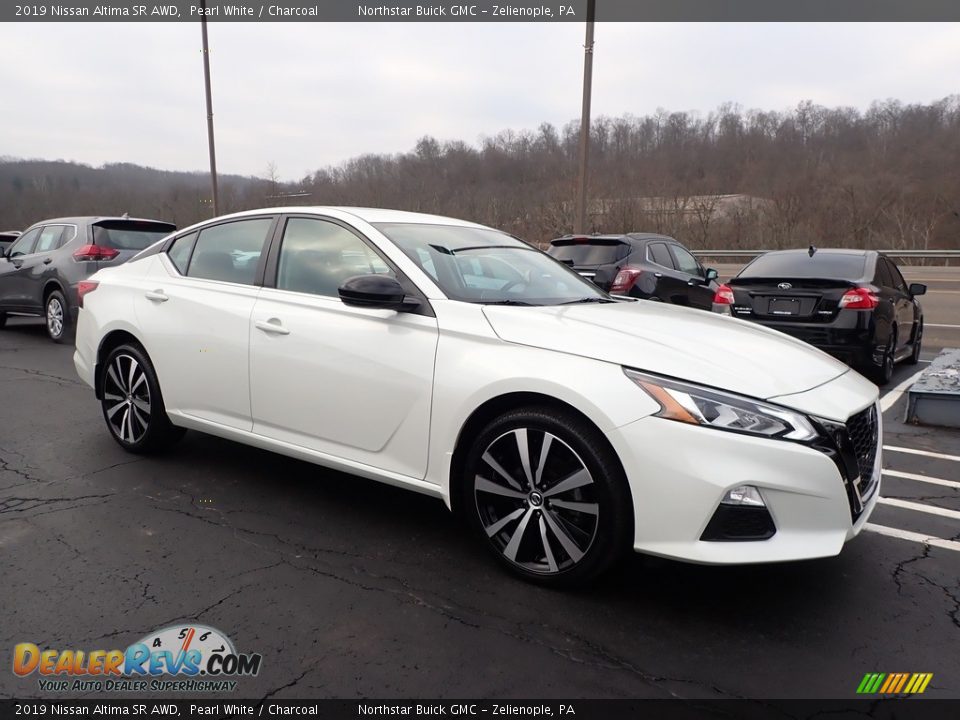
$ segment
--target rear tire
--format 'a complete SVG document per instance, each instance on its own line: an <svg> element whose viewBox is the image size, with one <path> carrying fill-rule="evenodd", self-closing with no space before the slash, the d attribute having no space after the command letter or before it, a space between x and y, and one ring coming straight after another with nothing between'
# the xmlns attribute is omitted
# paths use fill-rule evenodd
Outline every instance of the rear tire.
<svg viewBox="0 0 960 720"><path fill-rule="evenodd" d="M897 341L896 331L891 334L891 337L883 356L882 363L879 367L873 366L871 374L874 381L878 386L883 386L889 383L892 377L894 370Z"/></svg>
<svg viewBox="0 0 960 720"><path fill-rule="evenodd" d="M185 431L173 425L167 416L156 374L147 354L138 344L124 344L111 351L100 368L103 397L101 403L103 416L112 437L123 449L136 454L147 454L161 451L170 447L182 437Z"/></svg>
<svg viewBox="0 0 960 720"><path fill-rule="evenodd" d="M533 406L512 410L490 422L477 437L469 451L459 485L459 505L475 533L506 569L523 579L546 586L566 587L588 583L610 568L630 547L633 524L633 507L627 481L618 459L598 430L583 418L548 407Z"/></svg>
<svg viewBox="0 0 960 720"><path fill-rule="evenodd" d="M923 320L921 319L916 327L914 331L914 338L912 344L912 353L905 362L910 365L915 365L919 363L922 346L923 330Z"/></svg>
<svg viewBox="0 0 960 720"><path fill-rule="evenodd" d="M44 307L44 316L48 337L54 342L60 344L72 341L73 324L71 320L70 310L63 293L59 290L54 290L47 296Z"/></svg>

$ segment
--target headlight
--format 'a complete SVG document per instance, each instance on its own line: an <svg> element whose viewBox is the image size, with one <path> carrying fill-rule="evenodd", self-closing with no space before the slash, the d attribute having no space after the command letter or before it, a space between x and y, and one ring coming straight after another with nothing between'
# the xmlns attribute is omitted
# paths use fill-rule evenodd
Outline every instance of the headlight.
<svg viewBox="0 0 960 720"><path fill-rule="evenodd" d="M678 381L662 378L625 368L624 373L657 402L662 409L655 416L677 421L756 436L799 441L812 441L820 435L804 415L784 408L748 398Z"/></svg>

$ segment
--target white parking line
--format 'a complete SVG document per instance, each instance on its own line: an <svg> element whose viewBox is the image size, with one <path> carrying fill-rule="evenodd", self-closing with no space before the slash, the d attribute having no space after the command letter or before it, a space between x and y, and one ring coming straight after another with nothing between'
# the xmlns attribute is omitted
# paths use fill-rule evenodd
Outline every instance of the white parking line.
<svg viewBox="0 0 960 720"><path fill-rule="evenodd" d="M960 511L957 511L930 505L903 500L895 498L891 498L880 496L877 502L881 504L934 515L960 520Z"/></svg>
<svg viewBox="0 0 960 720"><path fill-rule="evenodd" d="M920 543L928 546L937 547L960 552L960 542L925 535L913 532L870 523L864 524L864 530L869 531L886 536Z"/></svg>
<svg viewBox="0 0 960 720"><path fill-rule="evenodd" d="M925 327L943 328L954 329L960 329L960 325L950 324L943 324L925 323Z"/></svg>
<svg viewBox="0 0 960 720"><path fill-rule="evenodd" d="M881 397L880 402L881 412L885 412L891 408L900 398L903 394L921 375L923 371L921 370L912 375L890 390Z"/></svg>
<svg viewBox="0 0 960 720"><path fill-rule="evenodd" d="M960 456L946 454L898 446L893 446L883 445L883 450L887 451L918 455L957 462L960 462Z"/></svg>
<svg viewBox="0 0 960 720"><path fill-rule="evenodd" d="M960 482L926 476L913 473L884 469L882 472L884 476L888 476L898 478L922 482L930 484L958 489L960 489Z"/></svg>

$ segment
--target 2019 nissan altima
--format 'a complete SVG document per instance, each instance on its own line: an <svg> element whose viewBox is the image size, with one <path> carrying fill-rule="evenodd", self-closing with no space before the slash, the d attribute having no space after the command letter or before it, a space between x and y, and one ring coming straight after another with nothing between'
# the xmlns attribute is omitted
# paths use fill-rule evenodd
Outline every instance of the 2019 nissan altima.
<svg viewBox="0 0 960 720"><path fill-rule="evenodd" d="M553 585L585 582L607 568L628 549L702 563L755 563L833 556L863 527L879 495L881 422L875 386L834 359L784 334L710 313L632 300L615 301L563 264L503 232L460 220L388 210L315 207L252 211L206 221L159 242L119 268L100 271L83 284L74 362L81 378L95 390L110 436L131 453L164 449L187 427L435 496L459 513L506 568L527 579Z"/></svg>
<svg viewBox="0 0 960 720"><path fill-rule="evenodd" d="M43 221L30 227L0 255L0 329L5 325L7 314L43 315L48 335L57 344L71 340L78 307L77 289L80 282L101 268L118 265L177 228L173 225L159 221L109 217L70 217Z"/></svg>
<svg viewBox="0 0 960 720"><path fill-rule="evenodd" d="M916 298L926 293L926 286L918 283L908 285L894 262L876 251L811 248L807 250L772 251L756 258L717 291L713 310L760 323L808 342L866 374L882 385L890 381L896 361L916 364L919 360L923 335L923 311Z"/></svg>
<svg viewBox="0 0 960 720"><path fill-rule="evenodd" d="M547 252L553 257L568 264L581 275L591 280L603 290L612 294L664 302L710 310L717 286L717 272L702 265L683 245L671 237L648 233L632 233L623 235L570 235L552 240Z"/></svg>

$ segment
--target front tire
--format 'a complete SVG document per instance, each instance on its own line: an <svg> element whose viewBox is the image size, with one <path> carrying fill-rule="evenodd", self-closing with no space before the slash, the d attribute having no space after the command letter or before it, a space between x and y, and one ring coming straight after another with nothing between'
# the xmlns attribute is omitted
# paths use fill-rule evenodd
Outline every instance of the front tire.
<svg viewBox="0 0 960 720"><path fill-rule="evenodd" d="M104 418L111 435L118 444L127 451L138 454L145 454L161 451L173 445L183 435L184 430L172 425L166 413L155 371L145 351L136 344L124 344L111 351L102 366L101 384L103 396L101 403Z"/></svg>
<svg viewBox="0 0 960 720"><path fill-rule="evenodd" d="M48 336L53 342L61 344L71 340L72 326L69 307L62 292L54 289L47 297L45 304L45 310L44 314Z"/></svg>
<svg viewBox="0 0 960 720"><path fill-rule="evenodd" d="M595 427L580 417L547 407L529 407L510 411L490 422L477 438L466 459L460 502L474 531L504 567L525 580L548 586L569 586L588 583L610 568L630 546L633 507L624 472L615 454Z"/></svg>

